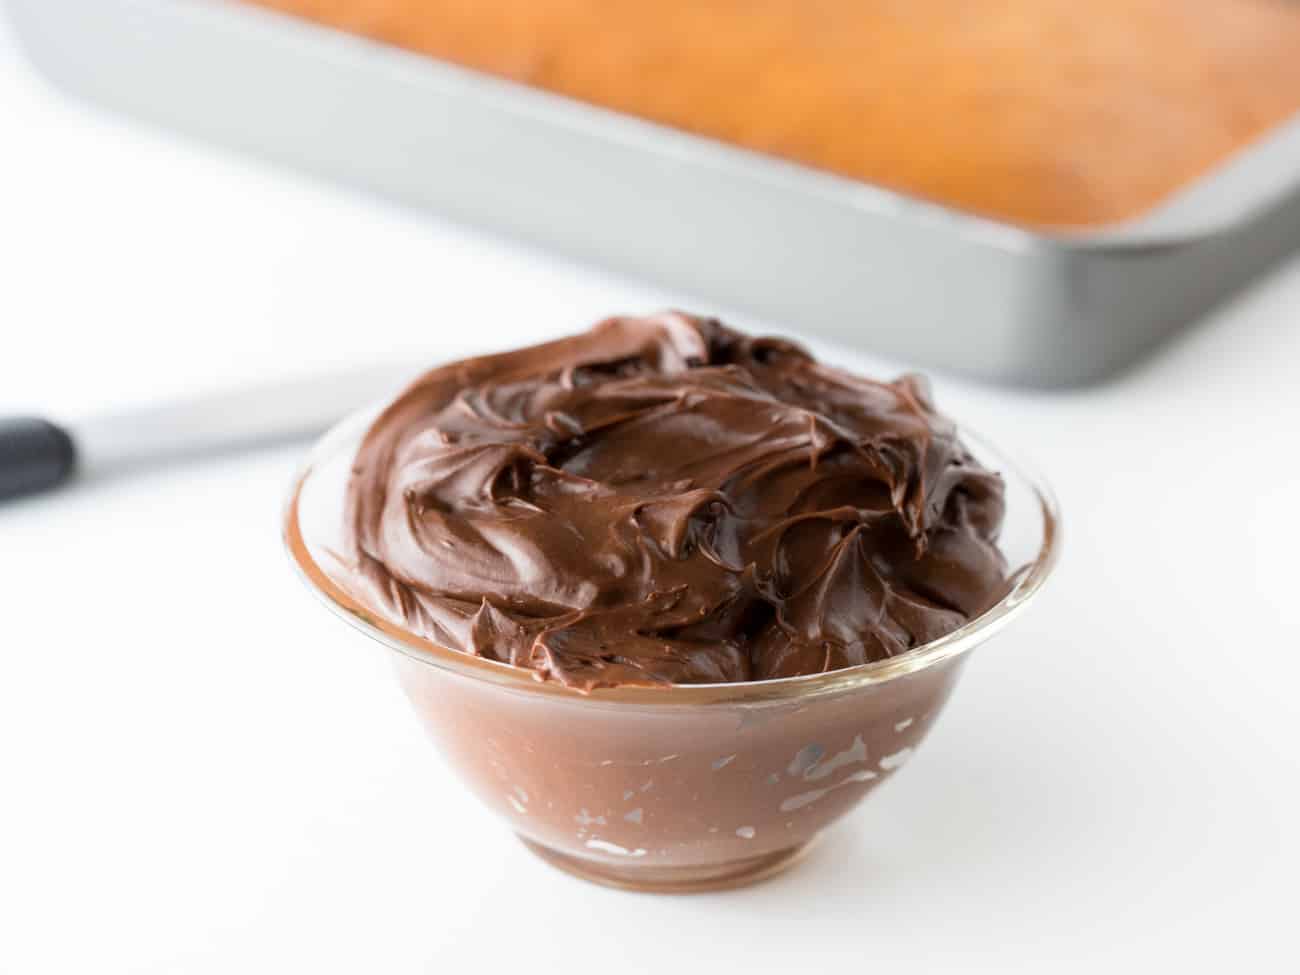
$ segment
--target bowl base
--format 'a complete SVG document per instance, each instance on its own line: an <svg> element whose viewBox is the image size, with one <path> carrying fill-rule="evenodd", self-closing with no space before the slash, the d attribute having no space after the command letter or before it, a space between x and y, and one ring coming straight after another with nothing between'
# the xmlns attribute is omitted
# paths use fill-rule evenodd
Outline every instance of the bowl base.
<svg viewBox="0 0 1300 975"><path fill-rule="evenodd" d="M521 842L538 857L553 866L579 878L602 885L621 889L655 893L678 894L720 890L746 886L772 877L797 863L811 846L811 841L778 851L718 864L682 866L613 865L559 852L520 836Z"/></svg>

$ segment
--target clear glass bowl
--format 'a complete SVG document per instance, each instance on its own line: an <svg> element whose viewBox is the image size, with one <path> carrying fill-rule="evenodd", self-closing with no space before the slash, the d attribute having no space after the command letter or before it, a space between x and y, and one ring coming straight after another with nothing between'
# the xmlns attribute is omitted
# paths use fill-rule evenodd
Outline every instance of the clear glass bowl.
<svg viewBox="0 0 1300 975"><path fill-rule="evenodd" d="M352 591L341 560L344 488L356 448L377 410L356 413L322 438L293 482L284 513L283 536L294 566L325 605L365 636L389 649L400 680L429 734L462 780L544 860L589 880L616 886L670 892L737 886L769 876L794 862L812 840L896 771L913 753L938 717L969 653L1007 625L1040 590L1057 560L1060 532L1057 505L1045 485L969 433L962 434L971 451L1007 481L1007 517L1001 544L1016 572L1010 593L986 613L947 636L885 661L812 676L748 683L609 688L583 693L535 678L532 672L445 648L411 634L366 606Z"/></svg>

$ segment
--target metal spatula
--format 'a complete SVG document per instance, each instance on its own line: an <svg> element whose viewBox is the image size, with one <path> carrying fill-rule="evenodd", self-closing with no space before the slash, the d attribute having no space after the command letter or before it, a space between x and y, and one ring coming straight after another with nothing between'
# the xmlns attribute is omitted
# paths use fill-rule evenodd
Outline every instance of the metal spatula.
<svg viewBox="0 0 1300 975"><path fill-rule="evenodd" d="M388 365L225 392L89 418L83 421L64 424L38 417L0 418L0 500L49 490L74 477L93 476L120 469L164 462L181 457L313 436L349 412L394 391L413 375L413 368Z"/></svg>

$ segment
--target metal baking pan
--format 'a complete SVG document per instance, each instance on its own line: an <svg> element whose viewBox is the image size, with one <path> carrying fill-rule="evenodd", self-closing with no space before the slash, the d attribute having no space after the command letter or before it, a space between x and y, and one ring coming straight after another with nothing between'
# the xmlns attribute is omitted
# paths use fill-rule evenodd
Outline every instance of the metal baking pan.
<svg viewBox="0 0 1300 975"><path fill-rule="evenodd" d="M31 60L56 84L88 99L170 127L519 237L749 313L770 323L820 333L916 363L1022 384L1063 385L1093 381L1133 361L1300 243L1300 119L1284 125L1142 219L1083 233L1042 233L991 221L496 79L344 33L225 0L6 0Z"/></svg>

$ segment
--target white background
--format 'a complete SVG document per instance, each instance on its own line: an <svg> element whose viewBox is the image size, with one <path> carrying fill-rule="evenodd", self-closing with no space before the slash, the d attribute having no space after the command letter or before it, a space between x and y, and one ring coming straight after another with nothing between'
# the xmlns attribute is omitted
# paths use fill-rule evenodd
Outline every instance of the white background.
<svg viewBox="0 0 1300 975"><path fill-rule="evenodd" d="M278 549L277 506L301 445L100 480L0 511L0 972L515 971L813 971L838 959L856 970L1095 971L1104 968L1295 970L1300 643L1300 265L1294 262L1144 365L1102 388L1059 395L1009 392L939 377L941 406L1027 455L1057 484L1067 519L1067 551L1057 579L1032 612L979 655L920 756L789 875L745 891L677 899L588 887L536 861L457 787L417 728L380 653L321 611L291 575ZM234 382L396 357L433 364L454 345L506 346L580 328L608 312L697 304L101 115L52 93L29 72L0 23L0 411L42 410L63 418ZM888 374L899 366L861 358L863 367ZM798 326L732 318L748 328Z"/></svg>

